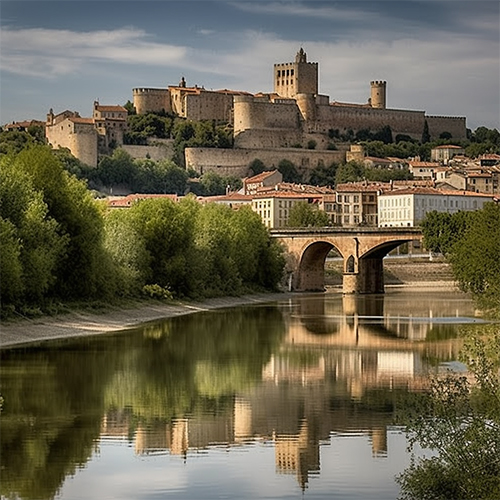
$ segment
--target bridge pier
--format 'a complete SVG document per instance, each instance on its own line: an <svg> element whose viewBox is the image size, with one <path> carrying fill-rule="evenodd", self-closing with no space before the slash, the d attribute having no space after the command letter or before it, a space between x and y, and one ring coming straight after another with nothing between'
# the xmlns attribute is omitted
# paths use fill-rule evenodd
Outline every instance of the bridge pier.
<svg viewBox="0 0 500 500"><path fill-rule="evenodd" d="M357 265L354 266L354 271L349 272L348 262L344 264L343 285L343 294L371 294L384 293L384 286L383 263L382 258L362 258L357 260Z"/></svg>

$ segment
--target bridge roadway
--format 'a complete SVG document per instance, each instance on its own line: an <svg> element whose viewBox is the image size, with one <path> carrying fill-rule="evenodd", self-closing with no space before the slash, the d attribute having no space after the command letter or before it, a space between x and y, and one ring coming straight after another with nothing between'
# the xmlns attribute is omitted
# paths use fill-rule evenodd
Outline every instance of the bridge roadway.
<svg viewBox="0 0 500 500"><path fill-rule="evenodd" d="M326 257L334 247L343 258L343 294L353 294L384 293L383 259L390 251L407 242L422 240L421 228L411 227L362 227L352 228L330 227L314 228L294 228L274 229L270 231L271 236L280 242L285 249L288 290L293 291L324 291L325 287L324 271Z"/></svg>

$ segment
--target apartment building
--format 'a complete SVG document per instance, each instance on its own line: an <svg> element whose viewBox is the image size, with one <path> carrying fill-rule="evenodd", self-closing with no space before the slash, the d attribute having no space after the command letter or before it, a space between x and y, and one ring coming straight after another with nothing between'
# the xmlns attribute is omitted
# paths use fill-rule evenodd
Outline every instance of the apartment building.
<svg viewBox="0 0 500 500"><path fill-rule="evenodd" d="M495 201L495 196L486 194L463 191L443 190L427 187L416 187L382 192L378 196L378 227L411 227L419 225L428 213L434 211L454 214L459 211L472 211L482 209L485 203Z"/></svg>

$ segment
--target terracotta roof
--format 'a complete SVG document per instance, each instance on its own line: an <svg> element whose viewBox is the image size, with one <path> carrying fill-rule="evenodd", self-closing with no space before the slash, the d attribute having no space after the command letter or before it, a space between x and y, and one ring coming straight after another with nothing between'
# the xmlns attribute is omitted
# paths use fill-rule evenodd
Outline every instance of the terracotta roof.
<svg viewBox="0 0 500 500"><path fill-rule="evenodd" d="M489 198L493 199L493 196L488 194L482 193L477 193L472 191L456 190L439 189L430 187L414 187L416 188L399 189L387 191L383 191L382 195L387 196L395 195L397 196L405 194L416 194L433 195L444 196L451 195L455 196L482 197Z"/></svg>
<svg viewBox="0 0 500 500"><path fill-rule="evenodd" d="M321 195L315 194L302 193L285 191L281 191L271 190L272 191L261 193L257 193L252 196L253 199L279 198L287 198L302 199L321 198Z"/></svg>
<svg viewBox="0 0 500 500"><path fill-rule="evenodd" d="M265 171L252 177L247 178L244 180L245 184L262 182L263 180L272 175L276 173L278 170L274 169L276 170L269 171Z"/></svg>
<svg viewBox="0 0 500 500"><path fill-rule="evenodd" d="M434 148L432 149L463 149L462 147L454 145L439 145L441 146L437 146Z"/></svg>
<svg viewBox="0 0 500 500"><path fill-rule="evenodd" d="M121 106L115 105L97 105L96 104L95 109L100 111L115 112L127 112L127 109Z"/></svg>
<svg viewBox="0 0 500 500"><path fill-rule="evenodd" d="M125 208L130 206L134 203L140 200L146 199L157 198L171 199L173 201L177 201L178 199L177 195L173 194L131 194L124 197L111 199L108 201L108 205L111 207Z"/></svg>
<svg viewBox="0 0 500 500"><path fill-rule="evenodd" d="M75 122L73 123L84 124L93 125L94 123L94 119L92 118L85 118L72 116L67 118L70 121Z"/></svg>
<svg viewBox="0 0 500 500"><path fill-rule="evenodd" d="M437 162L414 161L413 161L408 161L409 166L415 168L413 167L417 167L424 168L422 167L429 168L435 168L440 166L441 165Z"/></svg>
<svg viewBox="0 0 500 500"><path fill-rule="evenodd" d="M247 195L237 192L232 192L224 195L210 196L204 196L206 197L200 196L196 198L201 202L209 202L213 201L215 202L219 201L238 202L245 203L243 202L250 203L252 200L252 195Z"/></svg>

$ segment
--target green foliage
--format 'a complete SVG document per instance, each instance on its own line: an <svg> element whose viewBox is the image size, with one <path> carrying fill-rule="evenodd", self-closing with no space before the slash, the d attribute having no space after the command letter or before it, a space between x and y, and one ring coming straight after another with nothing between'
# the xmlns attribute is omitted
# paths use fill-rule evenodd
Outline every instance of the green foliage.
<svg viewBox="0 0 500 500"><path fill-rule="evenodd" d="M483 209L473 212L459 212L453 215L442 213L432 212L428 214L422 224L425 246L432 251L443 253L451 263L454 276L460 284L461 289L472 294L480 306L487 309L492 309L492 313L500 317L500 206L494 203L487 203Z"/></svg>
<svg viewBox="0 0 500 500"><path fill-rule="evenodd" d="M197 182L191 182L189 188L191 192L199 196L214 196L226 194L227 188L231 191L238 191L242 186L242 182L240 178L232 176L222 176L214 172L207 172L201 176Z"/></svg>
<svg viewBox="0 0 500 500"><path fill-rule="evenodd" d="M335 178L335 185L348 182L353 182L358 181L363 179L364 175L364 166L358 162L352 161L345 164L339 165L336 171Z"/></svg>
<svg viewBox="0 0 500 500"><path fill-rule="evenodd" d="M500 317L500 205L493 203L487 203L482 210L473 212L470 222L466 227L462 236L453 246L449 259L452 265L453 272L461 287L464 291L472 293L482 308L491 309Z"/></svg>
<svg viewBox="0 0 500 500"><path fill-rule="evenodd" d="M180 165L184 165L184 151L186 147L230 148L233 144L232 132L230 128L221 125L217 126L215 121L198 121L182 120L180 119L175 121L172 132L174 140L174 149L176 153L175 162Z"/></svg>
<svg viewBox="0 0 500 500"><path fill-rule="evenodd" d="M330 225L328 216L324 211L305 201L296 203L290 210L289 214L288 223L288 227L322 227Z"/></svg>
<svg viewBox="0 0 500 500"><path fill-rule="evenodd" d="M172 292L166 287L162 287L159 285L155 284L153 285L145 285L142 290L143 290L143 294L151 298L162 300L172 300L173 296Z"/></svg>
<svg viewBox="0 0 500 500"><path fill-rule="evenodd" d="M307 149L312 150L314 150L316 148L317 144L318 143L314 140L309 140L307 143Z"/></svg>
<svg viewBox="0 0 500 500"><path fill-rule="evenodd" d="M147 138L152 137L163 139L171 137L174 120L171 116L161 116L156 113L148 113L139 115L136 114L128 116L128 131L124 136L124 142L127 144L147 144Z"/></svg>
<svg viewBox="0 0 500 500"><path fill-rule="evenodd" d="M329 186L333 187L335 184L336 175L338 164L334 163L327 167L321 162L311 173L309 180L309 184L319 186Z"/></svg>
<svg viewBox="0 0 500 500"><path fill-rule="evenodd" d="M88 171L90 185L96 189L109 188L116 186L124 187L132 192L139 193L150 193L177 194L182 195L186 192L188 184L188 173L171 161L167 160L158 161L148 160L134 160L127 152L119 148L114 151L112 156L104 156L100 161L96 169Z"/></svg>
<svg viewBox="0 0 500 500"><path fill-rule="evenodd" d="M114 211L106 217L107 247L119 265L124 290L134 291L142 290L146 284L168 289L175 297L201 297L239 294L246 290L257 289L275 289L283 271L284 263L281 251L271 239L259 216L248 207L235 211L224 205L213 204L200 205L192 198L187 197L178 203L167 200L144 200L125 211Z"/></svg>
<svg viewBox="0 0 500 500"><path fill-rule="evenodd" d="M410 467L398 477L402 500L453 499L491 499L500 497L500 356L500 332L496 325L490 325L486 333L483 328L471 327L464 331L465 341L461 358L475 377L477 383L471 384L466 377L451 374L433 380L428 393L416 395L413 404L401 409L401 420L406 426L411 445L418 443L423 447L436 451L438 456L413 461Z"/></svg>
<svg viewBox="0 0 500 500"><path fill-rule="evenodd" d="M450 254L454 245L462 236L473 215L473 212L459 212L454 214L432 211L427 214L421 225L423 233L423 245L429 250L436 253L440 253L446 256Z"/></svg>
<svg viewBox="0 0 500 500"><path fill-rule="evenodd" d="M277 169L282 174L284 182L293 183L302 183L302 176L298 171L296 167L291 161L284 159L279 162Z"/></svg>
<svg viewBox="0 0 500 500"><path fill-rule="evenodd" d="M254 176L259 174L265 171L266 167L264 163L259 159L255 159L250 163L249 168L249 176Z"/></svg>
<svg viewBox="0 0 500 500"><path fill-rule="evenodd" d="M41 299L54 285L58 260L64 256L68 241L67 237L60 235L60 227L56 220L50 217L41 192L35 190L30 176L10 157L5 157L1 163L0 174L0 215L2 238L1 246L0 271L2 278L2 302L17 304L23 301L33 302Z"/></svg>
<svg viewBox="0 0 500 500"><path fill-rule="evenodd" d="M34 146L23 151L14 157L5 159L2 163L3 175L24 175L30 190L14 202L12 196L2 197L2 212L10 214L3 218L11 220L20 232L26 249L32 249L23 264L24 276L33 276L24 294L38 300L41 295L50 295L67 298L102 297L114 292L113 267L103 247L103 222L99 207L92 198L84 183L67 173L48 147L42 146ZM10 186L16 193L19 189L20 178L18 176L16 187ZM29 199L29 203L22 204L23 199ZM27 229L23 229L25 223ZM46 276L42 277L42 271Z"/></svg>
<svg viewBox="0 0 500 500"><path fill-rule="evenodd" d="M39 142L43 142L43 139L41 140L24 131L6 130L0 132L0 155L12 154L16 154L22 151L22 150Z"/></svg>

